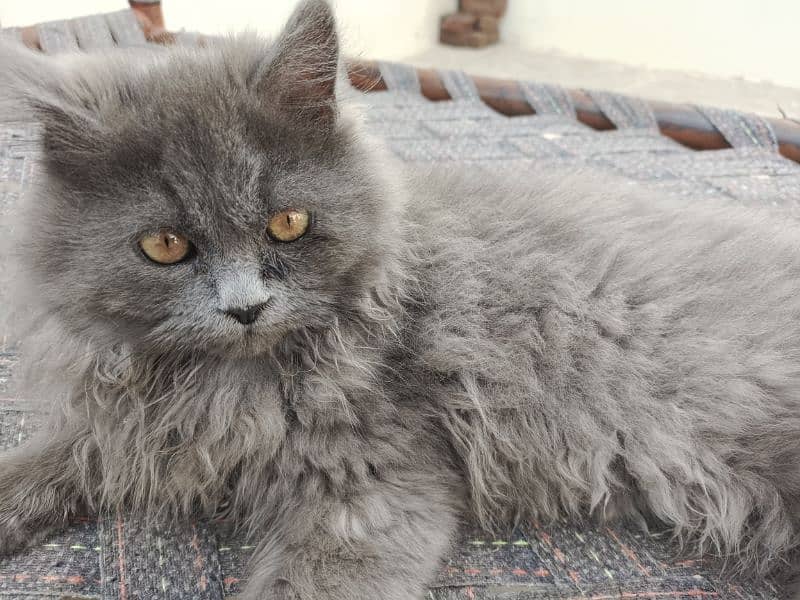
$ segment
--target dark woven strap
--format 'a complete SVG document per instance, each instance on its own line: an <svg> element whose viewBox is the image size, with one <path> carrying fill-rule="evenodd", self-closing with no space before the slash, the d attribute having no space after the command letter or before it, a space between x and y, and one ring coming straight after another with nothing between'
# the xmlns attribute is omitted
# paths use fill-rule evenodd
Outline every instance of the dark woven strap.
<svg viewBox="0 0 800 600"><path fill-rule="evenodd" d="M421 94L421 87L415 67L405 64L381 61L378 64L383 79L389 91L403 91L417 94Z"/></svg>
<svg viewBox="0 0 800 600"><path fill-rule="evenodd" d="M0 40L4 40L22 42L22 29L17 27L10 27L6 28L0 29Z"/></svg>
<svg viewBox="0 0 800 600"><path fill-rule="evenodd" d="M41 425L41 416L35 412L33 407L23 402L7 398L0 398L0 452L17 446L30 437Z"/></svg>
<svg viewBox="0 0 800 600"><path fill-rule="evenodd" d="M138 22L132 10L122 10L117 12L111 13L104 15L111 33L118 46L123 47L127 47L145 45L147 42L141 27Z"/></svg>
<svg viewBox="0 0 800 600"><path fill-rule="evenodd" d="M70 21L70 23L79 47L84 50L93 50L111 47L116 44L110 30L108 23L103 15L94 15Z"/></svg>
<svg viewBox="0 0 800 600"><path fill-rule="evenodd" d="M608 92L592 90L584 90L617 129L645 129L658 130L657 121L648 103L641 99Z"/></svg>
<svg viewBox="0 0 800 600"><path fill-rule="evenodd" d="M98 527L102 595L104 599L132 600L136 598L190 598L200 600L220 600L224 597L222 575L217 550L217 541L206 525L200 523L192 524L146 525L133 519L118 517L101 520Z"/></svg>
<svg viewBox="0 0 800 600"><path fill-rule="evenodd" d="M77 39L69 21L54 21L39 25L37 29L39 37L39 42L43 52L50 54L65 52L75 51L79 49Z"/></svg>
<svg viewBox="0 0 800 600"><path fill-rule="evenodd" d="M132 10L122 10L117 12L99 15L93 15L76 19L43 23L37 26L39 42L43 52L50 54L80 50L92 51L117 46L121 47L144 46L147 42L141 27ZM21 29L17 28L0 29L0 38L21 40Z"/></svg>
<svg viewBox="0 0 800 600"><path fill-rule="evenodd" d="M736 148L749 147L755 147L778 151L778 142L774 131L769 123L760 116L726 109L702 106L694 107L708 119L732 147Z"/></svg>
<svg viewBox="0 0 800 600"><path fill-rule="evenodd" d="M463 100L471 101L480 100L478 90L471 78L462 71L444 70L439 70L438 73L448 93L452 99L456 101Z"/></svg>
<svg viewBox="0 0 800 600"><path fill-rule="evenodd" d="M559 115L571 118L575 118L576 114L575 108L571 98L565 89L560 86L533 82L520 82L520 87L524 97L537 114Z"/></svg>

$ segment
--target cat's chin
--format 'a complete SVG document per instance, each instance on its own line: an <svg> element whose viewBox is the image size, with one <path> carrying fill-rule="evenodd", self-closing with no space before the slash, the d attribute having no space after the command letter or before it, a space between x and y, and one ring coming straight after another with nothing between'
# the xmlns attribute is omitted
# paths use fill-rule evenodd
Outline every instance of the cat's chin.
<svg viewBox="0 0 800 600"><path fill-rule="evenodd" d="M131 329L124 332L127 344L145 353L151 353L173 355L207 355L219 358L236 359L252 358L269 354L292 332L294 326L284 321L274 323L261 323L244 327L234 327L224 323L222 327L201 327L185 330L178 327L168 328L163 326L148 331ZM120 340L119 330L103 330L106 345L118 344Z"/></svg>
<svg viewBox="0 0 800 600"><path fill-rule="evenodd" d="M179 357L189 355L214 357L218 359L232 359L236 360L254 358L271 354L274 348L281 343L286 334L256 332L249 332L240 336L211 339L184 341L169 341L165 342L155 341L148 341L146 337L139 338L137 341L128 343L137 353ZM119 341L109 341L104 347L116 346Z"/></svg>
<svg viewBox="0 0 800 600"><path fill-rule="evenodd" d="M206 349L208 353L225 358L251 358L269 354L272 352L276 345L280 343L285 336L285 332L275 332L253 331L247 330L239 336L214 344L209 345Z"/></svg>

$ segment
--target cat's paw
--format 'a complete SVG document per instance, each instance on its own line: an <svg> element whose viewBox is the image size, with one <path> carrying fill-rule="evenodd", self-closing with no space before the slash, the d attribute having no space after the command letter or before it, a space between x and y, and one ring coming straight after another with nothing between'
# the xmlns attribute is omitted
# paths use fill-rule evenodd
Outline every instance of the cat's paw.
<svg viewBox="0 0 800 600"><path fill-rule="evenodd" d="M270 597L276 600L301 600L300 594L294 590L290 584L285 582L281 582L274 587L272 595Z"/></svg>
<svg viewBox="0 0 800 600"><path fill-rule="evenodd" d="M23 524L20 519L13 516L4 515L0 511L0 558L5 558L22 552L28 548L37 545L49 536L55 529L51 527L43 527L37 530L33 530Z"/></svg>
<svg viewBox="0 0 800 600"><path fill-rule="evenodd" d="M17 553L27 547L30 543L31 532L18 524L14 518L5 518L0 523L0 559Z"/></svg>

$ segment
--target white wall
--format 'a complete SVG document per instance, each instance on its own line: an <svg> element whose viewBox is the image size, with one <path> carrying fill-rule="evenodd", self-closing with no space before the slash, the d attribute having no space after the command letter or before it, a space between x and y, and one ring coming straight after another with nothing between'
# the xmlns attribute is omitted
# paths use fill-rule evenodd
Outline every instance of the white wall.
<svg viewBox="0 0 800 600"><path fill-rule="evenodd" d="M800 33L800 0L510 0L508 13L503 24L504 39L532 48L551 48L596 59L605 59L650 67L696 71L728 77L744 77L758 81L765 80L800 88Z"/></svg>
<svg viewBox="0 0 800 600"><path fill-rule="evenodd" d="M571 54L657 68L690 70L723 76L739 76L800 87L800 69L797 65L800 54L800 0L509 0L509 11L503 22L504 39L530 48L553 48ZM346 53L364 57L399 59L423 52L436 43L439 16L455 10L456 0L333 0L340 18ZM275 33L298 0L164 0L164 10L169 27L213 33L253 28L266 33ZM115 10L126 5L124 0L0 0L0 21L5 25L24 25L51 19Z"/></svg>
<svg viewBox="0 0 800 600"><path fill-rule="evenodd" d="M399 59L425 50L437 42L439 16L455 10L457 0L333 0L340 23L344 49L348 54L370 58ZM203 0L164 0L163 8L168 28L183 29L208 33L224 33L250 28L268 34L277 33L299 0L225 0L218 2ZM128 4L123 0L0 0L0 21L4 25L27 25L49 20L116 10Z"/></svg>

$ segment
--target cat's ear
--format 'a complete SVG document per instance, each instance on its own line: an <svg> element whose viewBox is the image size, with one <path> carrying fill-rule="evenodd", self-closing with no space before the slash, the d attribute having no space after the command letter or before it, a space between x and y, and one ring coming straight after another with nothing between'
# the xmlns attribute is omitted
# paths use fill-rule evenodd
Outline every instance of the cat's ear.
<svg viewBox="0 0 800 600"><path fill-rule="evenodd" d="M97 117L90 108L91 101L82 96L74 87L68 84L69 77L63 67L52 58L44 56L17 43L1 42L0 50L0 120L37 121L42 127L42 145L45 163L54 171L72 177L98 152L98 138L95 134L101 130Z"/></svg>
<svg viewBox="0 0 800 600"><path fill-rule="evenodd" d="M94 164L105 142L99 123L89 111L79 109L67 103L55 101L51 98L34 100L32 105L36 117L43 126L41 145L44 153L45 163L51 172L59 175L66 179L81 178L89 171L94 170Z"/></svg>
<svg viewBox="0 0 800 600"><path fill-rule="evenodd" d="M336 97L336 84L339 56L339 46L335 19L331 8L326 0L303 0L293 13L275 45L275 53L256 76L257 91L304 121L308 121L321 125L332 125L335 121L337 112Z"/></svg>

